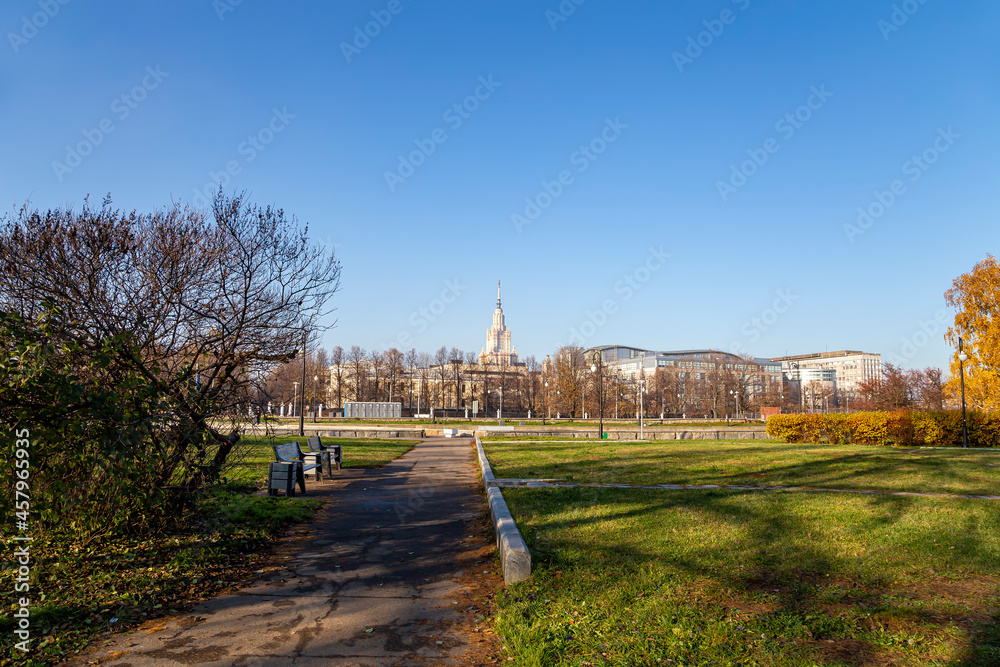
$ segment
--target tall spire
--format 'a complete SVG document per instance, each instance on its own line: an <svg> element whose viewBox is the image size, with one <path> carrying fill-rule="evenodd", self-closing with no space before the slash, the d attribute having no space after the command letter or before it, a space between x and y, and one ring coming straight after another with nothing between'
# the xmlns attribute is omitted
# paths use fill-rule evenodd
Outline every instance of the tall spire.
<svg viewBox="0 0 1000 667"><path fill-rule="evenodd" d="M501 282L502 281L498 280L498 291L497 308L500 308L501 306L500 286Z"/></svg>

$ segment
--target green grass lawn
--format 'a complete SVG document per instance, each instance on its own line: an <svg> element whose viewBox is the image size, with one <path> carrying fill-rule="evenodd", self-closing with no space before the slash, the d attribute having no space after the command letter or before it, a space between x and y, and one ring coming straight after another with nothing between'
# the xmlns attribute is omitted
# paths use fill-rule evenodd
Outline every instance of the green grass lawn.
<svg viewBox="0 0 1000 667"><path fill-rule="evenodd" d="M227 478L238 482L263 486L266 484L269 463L274 460L273 444L298 441L304 450L308 449L306 445L306 437L282 435L277 437L255 436L244 436L236 450L230 457L230 462L224 474ZM361 438L357 439L327 438L323 437L322 442L329 445L339 444L343 446L343 466L357 468L375 468L380 467L411 450L419 441L413 440Z"/></svg>
<svg viewBox="0 0 1000 667"><path fill-rule="evenodd" d="M501 438L487 438L483 443L496 476L500 478L555 478L578 482L646 484L694 484L785 486L808 486L824 488L851 488L896 491L920 491L980 495L1000 495L1000 450L926 449L900 449L883 447L789 444L773 441L696 440L633 442L628 441L514 442Z"/></svg>
<svg viewBox="0 0 1000 667"><path fill-rule="evenodd" d="M533 576L497 594L494 626L517 666L568 665L683 665L811 667L815 665L1000 666L1000 503L992 501L775 492L573 488L504 490L504 495L533 553ZM760 465L764 459L737 448L738 459ZM511 475L515 458L509 455L501 469ZM932 479L934 487L950 481L950 467L941 478ZM518 459L518 471L534 467Z"/></svg>

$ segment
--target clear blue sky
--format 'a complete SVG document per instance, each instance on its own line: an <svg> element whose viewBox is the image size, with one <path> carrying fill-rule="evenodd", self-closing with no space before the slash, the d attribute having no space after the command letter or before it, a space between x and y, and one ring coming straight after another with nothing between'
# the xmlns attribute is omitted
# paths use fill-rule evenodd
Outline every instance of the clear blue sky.
<svg viewBox="0 0 1000 667"><path fill-rule="evenodd" d="M232 162L229 189L247 189L256 201L282 206L335 246L344 266L335 327L325 344L382 348L406 336L419 351L444 346L480 350L502 278L505 310L518 352L542 357L580 331L585 345L615 343L661 349L743 346L758 357L850 348L896 355L909 366L946 366L949 352L939 334L920 336L920 321L930 330L952 279L998 248L1000 5L987 0L902 2L876 1L721 0L659 3L586 0L562 17L559 0L472 3L373 0L329 3L184 0L162 3L7 0L0 11L0 147L0 202L7 211L27 200L40 207L75 205L110 191L118 207L150 209L175 201L189 202ZM397 172L400 157L418 149L416 141L435 148L413 172ZM547 207L528 225L512 222L538 196ZM852 233L861 206L879 212L877 191L890 206ZM66 146L96 144L77 164ZM731 173L754 155L763 165L748 164L746 183ZM374 38L353 40L380 17ZM911 162L926 151L933 164ZM407 176L387 183L386 171Z"/></svg>

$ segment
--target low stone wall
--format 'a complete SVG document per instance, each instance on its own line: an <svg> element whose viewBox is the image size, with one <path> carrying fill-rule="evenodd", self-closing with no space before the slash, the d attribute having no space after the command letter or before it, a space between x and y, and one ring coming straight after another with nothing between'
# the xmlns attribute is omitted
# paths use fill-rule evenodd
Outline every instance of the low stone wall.
<svg viewBox="0 0 1000 667"><path fill-rule="evenodd" d="M317 431L316 434L322 437L339 438L351 438L355 439L368 438L390 438L413 439L421 439L425 438L425 431L421 429L351 429L349 430L329 430Z"/></svg>
<svg viewBox="0 0 1000 667"><path fill-rule="evenodd" d="M768 439L765 429L742 429L738 430L716 429L694 429L690 430L656 431L644 431L643 440L723 440L727 439L742 440ZM476 430L476 435L482 437L493 435L516 436L534 436L564 438L585 438L596 439L598 434L597 429L591 429L584 431L515 429L516 430L501 432ZM640 440L640 431L605 431L608 440Z"/></svg>
<svg viewBox="0 0 1000 667"><path fill-rule="evenodd" d="M480 441L477 437L475 442L488 503L495 530L498 548L500 555L505 585L528 579L531 572L531 558L530 553L503 498L501 490L491 484L495 479L492 469Z"/></svg>
<svg viewBox="0 0 1000 667"><path fill-rule="evenodd" d="M283 438L294 437L309 437L316 436L332 438L350 438L354 439L371 438L377 439L382 438L423 439L429 435L441 435L440 429L435 433L427 433L424 429L383 427L358 427L341 429L325 427L307 424L305 428L305 436L298 436L298 427L277 427L272 431L277 435Z"/></svg>

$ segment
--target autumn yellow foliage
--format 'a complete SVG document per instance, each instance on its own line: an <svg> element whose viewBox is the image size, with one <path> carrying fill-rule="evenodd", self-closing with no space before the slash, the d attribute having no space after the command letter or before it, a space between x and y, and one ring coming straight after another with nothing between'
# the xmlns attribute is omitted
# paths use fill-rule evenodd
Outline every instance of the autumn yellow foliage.
<svg viewBox="0 0 1000 667"><path fill-rule="evenodd" d="M951 377L945 389L954 399L960 396L960 371L957 350L960 336L968 359L964 364L966 404L973 409L986 410L1000 410L1000 316L1000 263L991 255L976 265L973 270L956 278L951 288L945 294L946 303L956 309L955 324L948 329L944 339L957 349L951 361Z"/></svg>

